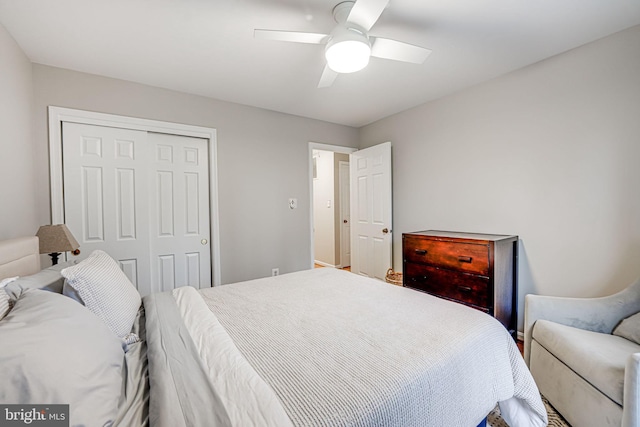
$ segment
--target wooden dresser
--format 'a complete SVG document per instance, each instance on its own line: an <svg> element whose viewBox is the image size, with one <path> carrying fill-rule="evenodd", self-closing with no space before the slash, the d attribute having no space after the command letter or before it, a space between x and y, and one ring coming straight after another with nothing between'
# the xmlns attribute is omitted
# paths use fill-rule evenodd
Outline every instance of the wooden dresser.
<svg viewBox="0 0 640 427"><path fill-rule="evenodd" d="M518 236L506 235L496 235L429 230L403 234L403 286L419 290L481 310L495 317L515 336L517 324L517 262Z"/></svg>

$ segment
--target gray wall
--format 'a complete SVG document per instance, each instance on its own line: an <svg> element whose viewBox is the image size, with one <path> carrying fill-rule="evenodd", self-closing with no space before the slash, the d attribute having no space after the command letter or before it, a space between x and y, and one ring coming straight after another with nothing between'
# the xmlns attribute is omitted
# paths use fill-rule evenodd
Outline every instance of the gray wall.
<svg viewBox="0 0 640 427"><path fill-rule="evenodd" d="M114 79L35 64L33 70L35 100L34 127L38 188L38 221L45 223L49 221L49 191L47 109L48 105L217 128L221 258L222 283L227 283L271 275L271 268L278 267L282 273L309 268L311 264L310 239L310 199L308 167L308 142L316 142L347 146L357 146L358 131L353 128L274 112ZM298 208L292 211L288 206L288 197L298 198Z"/></svg>
<svg viewBox="0 0 640 427"><path fill-rule="evenodd" d="M394 268L401 268L401 236L403 232L431 229L517 234L521 237L519 305L520 330L522 326L524 295L528 293L589 297L609 294L626 286L640 274L640 25L525 68L489 82L376 122L361 129L361 148L389 140L393 143Z"/></svg>
<svg viewBox="0 0 640 427"><path fill-rule="evenodd" d="M0 168L2 179L0 190L0 240L28 235L35 235L39 225L37 213L35 188L37 183L34 174L32 126L33 93L31 63L5 29L0 24L0 131Z"/></svg>

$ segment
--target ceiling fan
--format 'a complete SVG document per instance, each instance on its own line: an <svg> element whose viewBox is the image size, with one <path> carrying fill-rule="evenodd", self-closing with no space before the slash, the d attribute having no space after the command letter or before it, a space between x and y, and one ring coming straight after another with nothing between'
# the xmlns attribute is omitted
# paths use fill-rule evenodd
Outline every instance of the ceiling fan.
<svg viewBox="0 0 640 427"><path fill-rule="evenodd" d="M390 39L379 37L369 36L368 32L377 21L388 4L390 0L358 0L341 2L334 7L333 12L334 18L338 24L330 34L313 33L259 29L254 30L254 37L270 40L326 45L325 50L325 57L327 62L318 85L319 88L331 86L338 74L358 71L366 67L371 56L381 58L418 64L422 64L431 52L429 49Z"/></svg>

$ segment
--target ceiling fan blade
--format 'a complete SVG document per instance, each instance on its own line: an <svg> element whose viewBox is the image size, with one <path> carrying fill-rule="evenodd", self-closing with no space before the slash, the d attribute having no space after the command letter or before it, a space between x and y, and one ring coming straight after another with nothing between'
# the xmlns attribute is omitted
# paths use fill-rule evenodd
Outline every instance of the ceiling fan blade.
<svg viewBox="0 0 640 427"><path fill-rule="evenodd" d="M369 31L377 21L389 2L389 0L357 0L353 6L347 18L347 22L356 24L366 31Z"/></svg>
<svg viewBox="0 0 640 427"><path fill-rule="evenodd" d="M329 36L326 34L312 33L289 31L270 30L260 29L256 29L254 32L254 38L259 38L268 40L292 42L316 44L325 44Z"/></svg>
<svg viewBox="0 0 640 427"><path fill-rule="evenodd" d="M332 70L326 65L323 72L317 87L320 88L329 87L331 86L338 75L338 73Z"/></svg>
<svg viewBox="0 0 640 427"><path fill-rule="evenodd" d="M381 58L413 63L418 64L422 64L431 53L432 50L425 48L394 40L384 38L370 37L372 43L371 52L371 56Z"/></svg>

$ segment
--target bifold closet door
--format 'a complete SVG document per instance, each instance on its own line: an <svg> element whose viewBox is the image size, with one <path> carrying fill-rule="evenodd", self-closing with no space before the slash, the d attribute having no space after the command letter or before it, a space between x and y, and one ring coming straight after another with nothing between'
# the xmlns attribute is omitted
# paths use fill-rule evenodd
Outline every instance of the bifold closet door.
<svg viewBox="0 0 640 427"><path fill-rule="evenodd" d="M82 253L78 258L83 258L96 249L103 250L113 257L142 295L186 285L197 287L211 286L209 230L208 161L207 140L149 133L145 131L63 122L63 167L65 222L80 244Z"/></svg>

